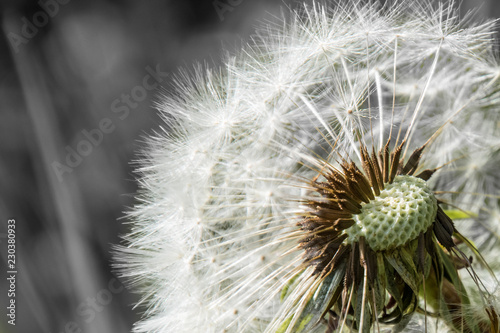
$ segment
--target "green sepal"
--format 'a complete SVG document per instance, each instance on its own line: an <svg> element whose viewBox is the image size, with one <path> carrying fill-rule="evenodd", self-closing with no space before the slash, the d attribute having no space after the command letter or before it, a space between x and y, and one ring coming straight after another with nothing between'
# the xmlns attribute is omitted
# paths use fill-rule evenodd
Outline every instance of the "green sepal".
<svg viewBox="0 0 500 333"><path fill-rule="evenodd" d="M467 331L474 333L480 333L481 331L477 322L473 316L471 316L464 311L464 308L467 308L471 304L467 294L467 292L449 255L446 254L441 247L437 246L438 252L446 274L444 275L449 277L449 280L452 284L461 300L461 314L465 320L465 324L467 325ZM452 327L452 318L447 305L441 292L440 302L441 300L440 309L446 314L445 318L449 323Z"/></svg>
<svg viewBox="0 0 500 333"><path fill-rule="evenodd" d="M419 274L417 273L417 269L414 263L412 257L404 248L400 248L399 250L386 253L386 259L390 264L398 273L407 285L412 289L414 293L418 295L419 291Z"/></svg>
<svg viewBox="0 0 500 333"><path fill-rule="evenodd" d="M386 258L384 261L385 272L385 276L383 277L385 281L386 286L389 293L395 299L397 306L399 309L402 314L404 310L404 308L403 301L401 295L401 293L399 289L400 286L394 283L395 279L394 273L394 269L391 264L390 265Z"/></svg>
<svg viewBox="0 0 500 333"><path fill-rule="evenodd" d="M295 332L293 333L309 332L323 317L331 307L334 300L332 299L338 297L339 293L338 291L342 289L342 284L345 274L345 262L341 262L332 273L324 278L310 298L297 319L294 318L294 315L290 316L280 327L276 333ZM282 290L282 300L291 293L291 288L295 287L295 279L299 276L297 275L291 279L289 284L286 285L287 290L283 293ZM290 330L290 325L294 327Z"/></svg>
<svg viewBox="0 0 500 333"><path fill-rule="evenodd" d="M356 291L352 290L354 294L353 301L355 305L354 309L354 313L356 320L358 332L361 327L361 316L363 312L363 328L362 333L369 333L371 329L372 321L371 308L369 304L370 296L366 295L365 298L365 303L363 304L363 293L368 292L364 287L364 282L363 280L359 283ZM364 305L364 314L363 311L363 307Z"/></svg>
<svg viewBox="0 0 500 333"><path fill-rule="evenodd" d="M305 332L307 332L317 325L318 323L326 314L338 297L343 286L342 282L344 281L345 273L345 262L341 262L336 267L324 280L318 288L302 313L311 314L313 314L306 326L304 326ZM300 328L300 326L296 329Z"/></svg>

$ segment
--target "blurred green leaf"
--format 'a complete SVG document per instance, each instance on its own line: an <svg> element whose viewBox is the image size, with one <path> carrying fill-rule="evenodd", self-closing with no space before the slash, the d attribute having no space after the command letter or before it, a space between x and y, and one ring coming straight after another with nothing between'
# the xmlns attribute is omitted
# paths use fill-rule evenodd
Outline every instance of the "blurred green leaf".
<svg viewBox="0 0 500 333"><path fill-rule="evenodd" d="M472 218L476 218L477 216L478 215L470 211L465 211L459 210L453 209L455 210L444 210L445 214L453 220L465 219Z"/></svg>

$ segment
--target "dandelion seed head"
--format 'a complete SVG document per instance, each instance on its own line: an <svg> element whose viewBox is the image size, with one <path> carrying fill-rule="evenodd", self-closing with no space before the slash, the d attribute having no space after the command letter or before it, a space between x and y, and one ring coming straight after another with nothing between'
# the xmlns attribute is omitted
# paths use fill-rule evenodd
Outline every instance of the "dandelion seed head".
<svg viewBox="0 0 500 333"><path fill-rule="evenodd" d="M498 247L498 222L499 164L500 76L491 41L493 22L467 24L459 19L452 3L432 4L428 1L398 1L382 6L369 2L344 2L331 7L314 4L294 13L285 21L266 27L239 53L228 58L220 70L197 67L193 73L180 72L174 93L162 97L157 106L164 122L162 130L150 139L140 162L138 203L128 215L133 222L119 253L116 266L142 295L145 316L135 327L135 332L280 332L329 332L345 330L397 329L425 327L430 318L423 310L440 312L436 327L479 331L498 312L493 289L483 286L477 275L486 271L474 243L463 235L472 236L482 250ZM478 321L464 313L475 305ZM459 215L458 223L448 216L450 210ZM499 260L488 251L486 261Z"/></svg>

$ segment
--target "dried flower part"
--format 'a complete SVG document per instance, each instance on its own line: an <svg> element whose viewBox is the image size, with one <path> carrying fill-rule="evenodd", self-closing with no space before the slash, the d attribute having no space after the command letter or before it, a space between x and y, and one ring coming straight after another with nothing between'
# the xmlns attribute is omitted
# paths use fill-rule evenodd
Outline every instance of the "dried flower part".
<svg viewBox="0 0 500 333"><path fill-rule="evenodd" d="M436 199L426 183L435 170L425 170L414 177L425 145L415 150L405 163L400 157L404 141L389 155L389 140L384 147L385 152L368 154L366 147L361 146L364 175L354 162L344 161L338 169L326 165L327 172L321 172L326 181L314 181L310 184L320 196L306 200L309 210L299 225L306 236L300 241L300 246L305 252L303 258L305 267L314 267L313 274L330 288L321 301L327 304L320 316L303 318L294 324L311 328L329 312L332 318L330 324L331 330L338 328L339 322L368 333L374 324L405 324L418 307L420 294L428 281L440 287L437 294L424 295L434 301L441 292L446 304L455 304L447 309L449 315L462 318L460 324L470 329L478 329L478 323L463 323L463 316L460 304L468 301L465 294L463 301L457 289L464 292L456 269L470 266L470 261L458 252L453 237L457 232L451 220L438 205ZM339 276L345 276L341 284ZM331 278L337 282L332 286Z"/></svg>
<svg viewBox="0 0 500 333"><path fill-rule="evenodd" d="M411 169L416 170L418 166L418 159L411 159L412 167L398 167L403 164L398 160L404 143L392 154L389 166L389 158L379 161L375 153L371 158L367 156L365 147L361 148L365 152L363 160L364 170L369 176L364 175L354 163L345 163L341 165L342 171L332 169L324 175L326 181L321 183L315 182L311 185L323 196L324 200L306 202L314 210L300 225L307 231L313 230L315 234L325 233L329 228L339 231L346 230L338 235L347 235L346 243L358 242L361 235L365 238L369 246L374 250L385 250L405 244L410 240L414 239L431 225L437 215L437 202L432 192L424 180L414 176L404 175ZM425 170L426 180L432 175L433 170ZM422 147L413 154L421 154ZM329 238L336 234L332 233Z"/></svg>
<svg viewBox="0 0 500 333"><path fill-rule="evenodd" d="M305 259L307 263L320 264L320 270L333 264L331 260L342 244L358 243L361 236L366 242L368 247L375 251L388 250L406 244L428 229L434 221L438 212L437 201L424 180L419 178L421 174L415 176L411 175L418 169L420 156L425 146L418 148L410 157L406 164L399 158L405 142L401 143L389 157L389 140L384 148L386 157L378 158L385 155L380 151L377 155L374 151L370 157L365 146L361 146L363 170L365 174L352 162L343 161L340 170L327 166L328 171L322 173L326 181L320 182L314 181L311 185L322 198L306 200L310 210L298 225L307 233L300 245L306 250ZM441 236L449 238L443 242L450 244L453 228L445 220L447 233ZM426 180L433 174L434 170L425 170L424 174Z"/></svg>

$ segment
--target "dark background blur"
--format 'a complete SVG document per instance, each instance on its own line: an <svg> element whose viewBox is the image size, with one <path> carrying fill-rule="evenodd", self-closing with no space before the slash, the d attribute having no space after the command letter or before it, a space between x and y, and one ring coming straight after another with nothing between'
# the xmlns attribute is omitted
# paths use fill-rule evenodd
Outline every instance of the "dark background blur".
<svg viewBox="0 0 500 333"><path fill-rule="evenodd" d="M18 332L85 333L128 332L139 316L131 307L139 298L124 288L111 269L111 245L119 242L119 236L128 230L122 218L124 210L133 205L133 194L137 189L131 164L141 146L141 138L160 126L154 105L160 90L169 91L173 74L181 67L191 69L195 62L205 62L213 66L220 64L224 49L235 50L250 36L261 21L280 15L280 8L286 6L297 7L301 2L292 0L114 1L42 0L38 1L2 0L0 17L3 31L0 46L0 333ZM16 219L16 326L7 324L8 289L7 272L7 219ZM461 15L479 4L478 18L500 17L500 1L469 0L461 3Z"/></svg>

